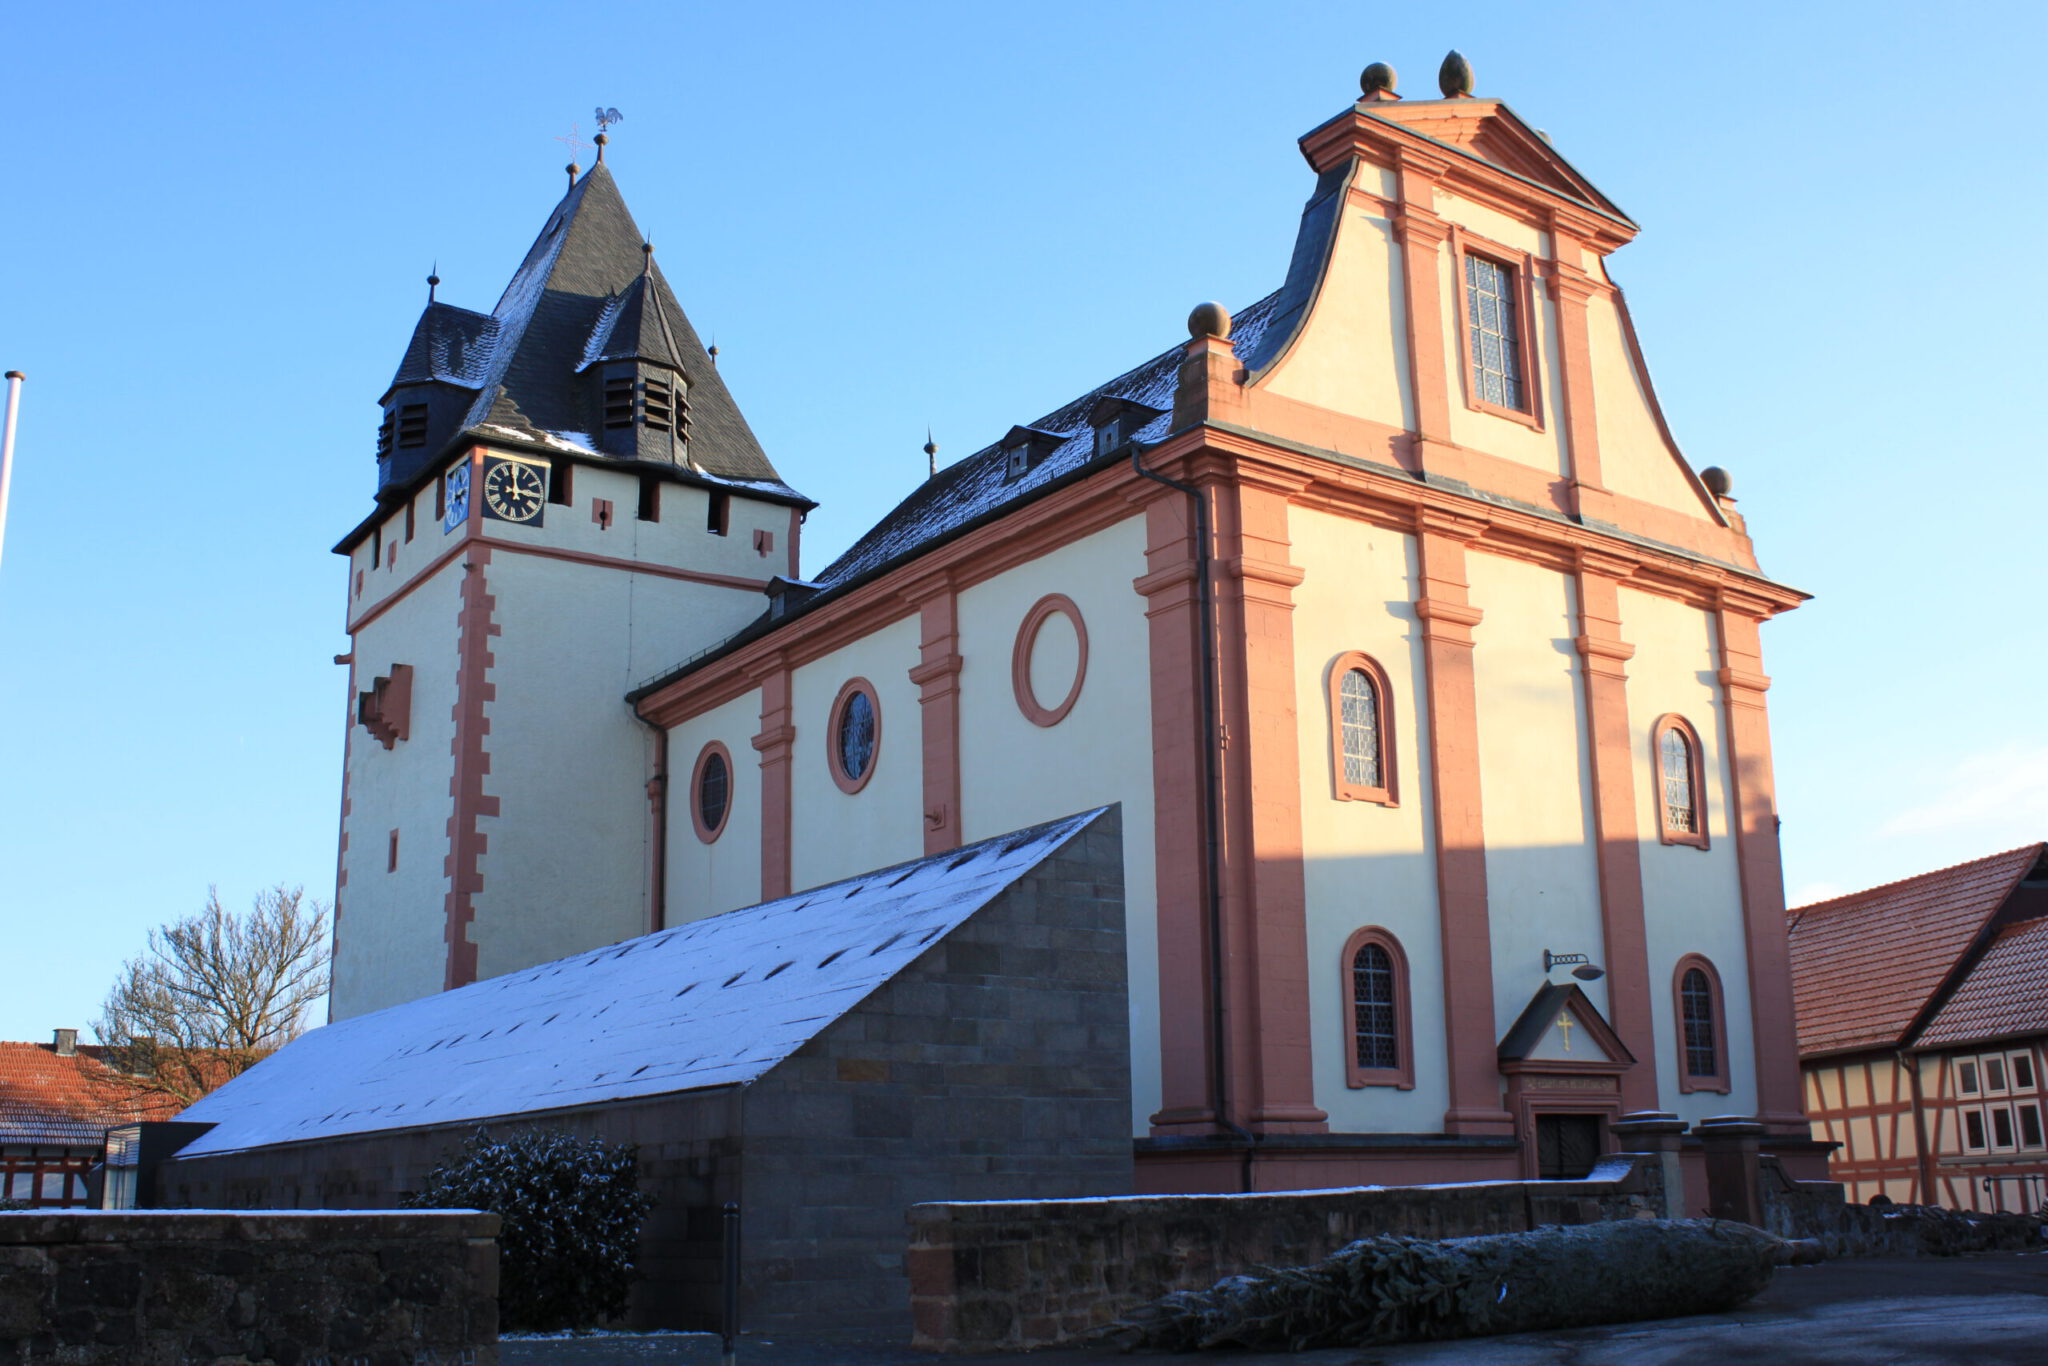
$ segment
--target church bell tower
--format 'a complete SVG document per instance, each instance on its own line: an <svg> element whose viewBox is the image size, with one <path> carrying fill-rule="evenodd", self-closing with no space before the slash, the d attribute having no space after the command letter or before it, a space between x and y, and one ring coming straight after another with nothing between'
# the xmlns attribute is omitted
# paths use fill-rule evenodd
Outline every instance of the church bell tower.
<svg viewBox="0 0 2048 1366"><path fill-rule="evenodd" d="M660 895L661 742L623 700L630 687L759 617L770 580L797 572L799 523L812 503L783 482L764 454L629 213L600 151L597 165L572 179L493 311L484 314L439 301L437 279L380 408L374 509L334 549L348 559L350 714L343 786L331 1018L341 1019L654 929Z"/></svg>

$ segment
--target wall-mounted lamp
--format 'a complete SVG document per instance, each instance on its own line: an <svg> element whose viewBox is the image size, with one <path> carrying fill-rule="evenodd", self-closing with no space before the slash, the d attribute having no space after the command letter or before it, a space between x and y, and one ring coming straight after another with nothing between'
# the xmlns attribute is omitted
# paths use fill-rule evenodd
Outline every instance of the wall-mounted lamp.
<svg viewBox="0 0 2048 1366"><path fill-rule="evenodd" d="M1546 975L1557 966L1572 966L1572 975L1582 981L1595 981L1604 976L1604 970L1591 962L1590 957L1582 953L1556 954L1546 949L1543 954L1544 970Z"/></svg>

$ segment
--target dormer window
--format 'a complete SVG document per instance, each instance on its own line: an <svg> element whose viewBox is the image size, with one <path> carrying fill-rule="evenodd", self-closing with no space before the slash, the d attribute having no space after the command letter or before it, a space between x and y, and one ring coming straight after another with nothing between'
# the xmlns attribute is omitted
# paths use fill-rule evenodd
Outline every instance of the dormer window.
<svg viewBox="0 0 2048 1366"><path fill-rule="evenodd" d="M1002 443L1005 454L1006 478L1014 479L1022 476L1066 440L1066 435L1022 426L1013 427Z"/></svg>
<svg viewBox="0 0 2048 1366"><path fill-rule="evenodd" d="M1092 450L1094 456L1099 458L1119 449L1133 439L1138 430L1160 414L1162 410L1122 398L1106 396L1098 400L1090 410L1089 421L1094 430Z"/></svg>

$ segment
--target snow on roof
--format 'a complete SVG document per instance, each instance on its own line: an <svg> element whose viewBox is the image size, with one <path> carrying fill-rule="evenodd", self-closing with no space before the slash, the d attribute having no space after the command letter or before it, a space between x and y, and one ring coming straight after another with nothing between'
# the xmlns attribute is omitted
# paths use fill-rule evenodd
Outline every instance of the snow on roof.
<svg viewBox="0 0 2048 1366"><path fill-rule="evenodd" d="M1100 809L747 908L731 911L315 1029L186 1110L180 1119L217 1125L181 1151L186 1156L396 1129L447 1124L751 1082L764 1075L1085 828Z"/></svg>

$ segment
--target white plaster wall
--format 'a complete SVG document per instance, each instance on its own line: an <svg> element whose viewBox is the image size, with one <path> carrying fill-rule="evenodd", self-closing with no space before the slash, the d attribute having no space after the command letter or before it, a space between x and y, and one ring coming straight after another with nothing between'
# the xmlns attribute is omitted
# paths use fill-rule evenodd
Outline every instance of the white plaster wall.
<svg viewBox="0 0 2048 1366"><path fill-rule="evenodd" d="M444 976L447 821L453 806L450 787L460 570L458 565L445 568L358 633L353 645L355 691L365 691L394 664L410 664L415 672L407 738L387 750L357 722L351 722L347 767L349 810L344 826L348 841L340 863L348 876L338 895L330 1018L338 1020L441 990ZM388 835L393 828L401 831L398 869L388 872Z"/></svg>
<svg viewBox="0 0 2048 1366"><path fill-rule="evenodd" d="M1401 260L1387 219L1355 208L1344 210L1323 281L1307 322L1292 348L1262 381L1262 387L1276 394L1407 431L1414 426Z"/></svg>
<svg viewBox="0 0 2048 1366"><path fill-rule="evenodd" d="M1466 290L1455 252L1448 240L1437 252L1451 437L1459 446L1558 475L1566 468L1562 422L1562 372L1554 307L1540 281L1517 299L1517 320L1532 330L1537 374L1524 377L1539 397L1543 427L1540 431L1516 420L1469 407L1464 365L1469 339L1460 323L1459 302ZM1533 299L1533 317L1522 305Z"/></svg>
<svg viewBox="0 0 2048 1366"><path fill-rule="evenodd" d="M756 689L669 730L669 769L666 919L672 925L761 901L761 864L762 774L758 754L750 744L760 725L761 694ZM697 836L691 813L695 800L690 784L700 752L714 739L724 744L732 759L731 809L723 831L708 845Z"/></svg>
<svg viewBox="0 0 2048 1366"><path fill-rule="evenodd" d="M446 533L435 513L438 480L431 480L413 495L414 535L410 542L404 538L405 511L402 505L388 514L380 524L382 539L367 535L350 553L348 620L356 620L404 587L416 575L457 543L462 529ZM363 573L362 593L354 593L355 572ZM372 554L381 550L381 558L373 563Z"/></svg>
<svg viewBox="0 0 2048 1366"><path fill-rule="evenodd" d="M1414 541L1407 534L1296 506L1290 510L1291 558L1306 574L1294 593L1294 633L1312 1042L1315 1096L1335 1132L1436 1132L1449 1102L1446 1080L1442 962L1431 811L1432 782L1422 746L1428 723L1422 646L1413 606L1417 583ZM1349 1087L1346 1056L1353 1043L1349 972L1341 951L1350 934L1365 926L1382 926L1397 937L1408 959L1415 1089ZM1390 679L1397 807L1335 800L1327 678L1335 657L1352 649L1368 654L1385 669Z"/></svg>
<svg viewBox="0 0 2048 1366"><path fill-rule="evenodd" d="M1113 802L1122 802L1133 1082L1133 1134L1144 1135L1160 1102L1158 949L1149 646L1146 601L1130 587L1145 571L1143 518L1132 517L960 594L962 834L969 842ZM1047 593L1064 593L1079 607L1089 636L1089 663L1081 692L1069 715L1050 729L1030 724L1016 704L1010 663L1016 634L1030 608ZM1043 705L1058 704L1049 691L1038 694Z"/></svg>
<svg viewBox="0 0 2048 1366"><path fill-rule="evenodd" d="M720 637L740 612L760 610L752 593L501 550L493 551L487 579L501 633L492 639L494 699L487 707L490 766L484 792L499 799L500 815L478 820L488 840L472 938L479 946L479 974L489 976L646 932L652 824L645 785L652 772L653 732L635 718L623 695L655 670Z"/></svg>
<svg viewBox="0 0 2048 1366"><path fill-rule="evenodd" d="M507 540L535 541L572 551L763 581L787 569L788 508L735 494L729 500L728 534L721 536L706 530L710 490L689 485L662 482L657 521L638 520L639 475L633 472L579 464L570 477L572 504L547 506L543 528L486 520L486 533ZM601 498L613 504L613 521L608 529L594 519L593 504ZM774 549L765 554L755 550L753 532L758 528L774 533ZM756 598L751 606L756 614L766 603Z"/></svg>
<svg viewBox="0 0 2048 1366"><path fill-rule="evenodd" d="M1671 599L1623 588L1620 603L1623 637L1636 647L1628 665L1627 691L1651 993L1662 1107L1692 1121L1720 1114L1752 1114L1756 1107L1754 1036L1749 1001L1746 937L1732 818L1726 720L1719 693L1714 628L1708 612ZM1699 953L1713 962L1722 984L1732 1093L1680 1093L1676 1008L1670 984L1676 961L1687 953ZM1658 835L1658 768L1651 735L1656 719L1668 713L1684 716L1700 735L1706 786L1704 805L1710 848L1661 844Z"/></svg>
<svg viewBox="0 0 2048 1366"><path fill-rule="evenodd" d="M791 855L792 887L798 890L923 856L922 730L917 688L907 675L920 661L920 624L914 613L795 670L792 682L793 717ZM870 779L858 794L843 793L830 774L828 751L831 708L843 684L856 676L865 678L874 686L881 718L880 741Z"/></svg>
<svg viewBox="0 0 2048 1366"><path fill-rule="evenodd" d="M1654 414L1645 377L1636 367L1623 334L1616 296L1606 295L1589 299L1587 314L1597 436L1603 482L1611 491L1706 521L1713 520L1665 441Z"/></svg>
<svg viewBox="0 0 2048 1366"><path fill-rule="evenodd" d="M1574 640L1575 594L1570 579L1546 567L1476 552L1467 559L1471 600L1486 616L1474 630L1476 707L1498 1034L1504 1034L1545 981L1541 951L1586 952L1599 962L1603 939L1593 827L1585 707ZM1584 984L1588 996L1607 1014L1605 981Z"/></svg>

